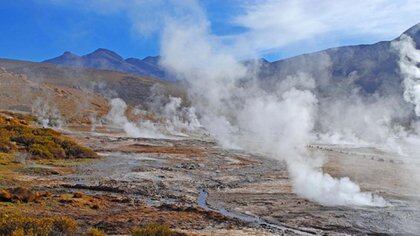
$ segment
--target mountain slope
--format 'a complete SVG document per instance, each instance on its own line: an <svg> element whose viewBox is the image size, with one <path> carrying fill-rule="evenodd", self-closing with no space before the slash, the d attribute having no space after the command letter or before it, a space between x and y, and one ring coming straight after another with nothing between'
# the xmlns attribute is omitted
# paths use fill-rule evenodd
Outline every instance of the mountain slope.
<svg viewBox="0 0 420 236"><path fill-rule="evenodd" d="M415 25L403 33L411 37L416 43L417 49L420 49L420 23Z"/></svg>
<svg viewBox="0 0 420 236"><path fill-rule="evenodd" d="M134 106L139 104L143 104L151 99L152 91L155 86L159 87L168 95L185 98L185 92L179 87L172 83L148 77L142 77L130 74L113 71L63 66L59 66L48 63L40 63L14 60L4 59L0 59L0 66L10 72L25 75L29 81L40 83L47 83L58 86L62 86L84 90L92 90L108 97L120 97L129 104Z"/></svg>
<svg viewBox="0 0 420 236"><path fill-rule="evenodd" d="M138 74L144 74L148 75L152 77L164 79L165 77L165 72L158 65L158 61L152 62L147 60L149 58L148 57L142 60L137 58L128 58L124 61L132 65L137 68L138 72Z"/></svg>
<svg viewBox="0 0 420 236"><path fill-rule="evenodd" d="M391 41L384 41L369 45L360 45L339 47L309 54L302 55L287 59L276 61L264 66L261 72L262 83L269 88L276 82L290 76L294 76L298 73L305 73L313 77L319 86L318 88L327 94L341 85L357 87L361 88L363 92L368 93L378 92L384 94L392 93L401 88L401 79L399 74L398 57L397 53L391 46ZM419 49L420 45L420 23L403 32L413 38Z"/></svg>
<svg viewBox="0 0 420 236"><path fill-rule="evenodd" d="M346 86L353 85L359 86L365 93L373 93L377 91L387 94L389 89L394 90L400 85L401 79L398 72L398 57L395 51L391 47L391 41L384 41L369 45L364 45L346 46L328 49L319 52L311 53L269 63L263 60L260 76L264 86L268 88L273 88L273 84L289 76L293 76L299 73L306 73L316 79L320 89L326 91L333 90L337 83L342 82L346 83ZM159 66L159 56L154 57L150 56L143 59L133 58L124 59L116 53L106 49L99 49L91 53L83 56L78 56L67 51L61 56L44 61L53 64L85 68L91 68L118 71L137 75L146 76L167 80L174 80L174 77L169 75L164 69ZM403 33L413 38L417 45L420 49L420 22Z"/></svg>
<svg viewBox="0 0 420 236"><path fill-rule="evenodd" d="M55 118L59 119L64 118L67 122L74 123L85 123L90 122L90 118L95 115L100 117L106 114L108 110L108 103L105 97L91 91L83 90L65 86L61 86L43 82L39 83L29 80L26 75L10 72L0 67L0 109L5 110L10 110L28 112L32 112L40 118Z"/></svg>

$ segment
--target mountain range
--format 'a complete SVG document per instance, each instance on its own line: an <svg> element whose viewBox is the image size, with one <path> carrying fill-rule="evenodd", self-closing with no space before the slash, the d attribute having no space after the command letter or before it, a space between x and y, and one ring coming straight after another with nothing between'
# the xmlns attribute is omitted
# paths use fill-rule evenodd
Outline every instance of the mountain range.
<svg viewBox="0 0 420 236"><path fill-rule="evenodd" d="M0 95L0 103L3 109L14 109L24 111L28 111L35 101L34 97L40 96L49 97L54 94L50 102L74 104L70 106L58 106L64 110L60 113L70 115L78 113L73 111L80 110L89 111L90 107L99 107L103 114L106 110L106 104L107 98L119 97L126 101L130 106L145 105L157 91L173 96L186 98L186 88L182 82L175 82L159 65L159 56L147 57L143 59L131 58L124 59L116 53L106 49L100 49L83 56L79 56L67 51L61 56L41 62L34 62L5 59L0 59L0 83L2 87ZM336 99L340 96L344 96L355 89L366 94L378 93L381 95L402 96L402 78L399 72L399 55L392 47L392 42L400 38L389 41L384 41L373 44L338 47L281 60L270 62L263 59L258 60L259 68L259 80L262 86L269 90L276 90L278 82L284 82L293 84L293 80L302 74L308 75L314 79L317 85L315 89L318 98ZM403 32L415 41L417 49L420 49L420 23ZM251 61L246 61L244 66L252 66L256 64ZM82 100L91 96L95 98L93 102ZM86 110L84 104L91 104ZM75 109L80 105L84 109Z"/></svg>
<svg viewBox="0 0 420 236"><path fill-rule="evenodd" d="M398 56L396 51L391 48L391 41L383 41L373 44L349 46L338 47L281 60L270 62L263 59L260 60L260 77L264 84L268 88L273 88L273 84L289 76L293 76L299 73L305 73L315 78L320 89L325 91L334 90L338 83L357 86L367 93L373 93L377 91L384 93L400 88L401 80L398 71ZM159 56L151 57L147 57L143 59L133 58L129 58L125 59L116 53L106 49L98 49L93 52L82 56L76 55L70 52L66 52L62 55L51 59L45 60L44 62L53 64L83 68L92 68L96 69L117 71L141 76L152 77L167 80L174 80L163 68L159 66ZM412 38L416 42L417 48L420 48L420 23L418 23L403 33Z"/></svg>
<svg viewBox="0 0 420 236"><path fill-rule="evenodd" d="M91 68L96 69L117 71L137 75L158 78L166 80L172 80L158 64L159 56L153 57L154 56L149 56L143 59L133 58L129 58L125 59L113 51L106 49L100 48L86 55L80 56L68 51L57 57L43 61L45 63L81 68Z"/></svg>

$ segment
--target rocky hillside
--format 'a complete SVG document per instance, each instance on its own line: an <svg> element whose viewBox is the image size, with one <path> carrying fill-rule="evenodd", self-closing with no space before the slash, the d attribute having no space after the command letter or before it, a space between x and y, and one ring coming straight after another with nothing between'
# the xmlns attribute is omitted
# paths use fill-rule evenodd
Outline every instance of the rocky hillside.
<svg viewBox="0 0 420 236"><path fill-rule="evenodd" d="M141 104L148 101L152 93L153 88L158 87L166 94L185 98L185 92L175 84L152 78L146 77L141 77L130 74L120 72L104 70L91 69L63 66L59 66L48 63L39 63L4 59L0 59L0 67L4 68L9 72L25 75L28 80L35 83L47 83L51 85L65 87L80 90L88 90L93 91L107 97L117 97L121 98L131 105Z"/></svg>
<svg viewBox="0 0 420 236"><path fill-rule="evenodd" d="M323 51L302 55L287 59L276 61L269 63L263 63L261 74L262 79L270 88L275 83L288 76L293 76L302 72L310 75L315 78L321 94L330 94L336 91L339 86L347 88L353 87L359 87L366 93L378 92L384 94L392 93L400 89L401 79L399 75L398 59L398 55L391 47L391 41L384 41L373 44L365 45L346 46L328 49ZM418 48L420 48L420 22L403 33L409 35L416 43ZM399 40L399 37L393 40Z"/></svg>
<svg viewBox="0 0 420 236"><path fill-rule="evenodd" d="M48 83L37 83L28 79L26 75L9 72L4 69L0 69L0 110L12 110L17 111L30 112L38 116L39 119L48 119L50 120L45 122L55 122L50 119L61 120L73 123L90 123L91 115L102 116L108 112L108 103L104 96L85 90L82 90L65 86L56 85Z"/></svg>

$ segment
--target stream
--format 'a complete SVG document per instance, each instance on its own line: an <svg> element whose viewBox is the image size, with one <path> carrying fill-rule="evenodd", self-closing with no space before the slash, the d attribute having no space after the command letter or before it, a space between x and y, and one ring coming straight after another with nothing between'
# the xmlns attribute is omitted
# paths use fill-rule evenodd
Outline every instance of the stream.
<svg viewBox="0 0 420 236"><path fill-rule="evenodd" d="M231 211L221 207L217 209L213 209L212 207L207 204L207 200L209 193L204 189L199 189L199 195L197 201L198 205L202 208L208 211L213 211L221 214L226 217L239 220L245 223L264 228L277 233L288 234L292 233L298 235L313 235L320 234L317 232L309 231L293 228L283 225L278 225L270 223L264 220L257 216L250 215L242 213Z"/></svg>

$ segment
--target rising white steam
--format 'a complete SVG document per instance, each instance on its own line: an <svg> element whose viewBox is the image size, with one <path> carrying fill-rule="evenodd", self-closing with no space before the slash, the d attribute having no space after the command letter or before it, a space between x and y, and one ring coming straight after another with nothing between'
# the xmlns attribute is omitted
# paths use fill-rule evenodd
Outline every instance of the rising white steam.
<svg viewBox="0 0 420 236"><path fill-rule="evenodd" d="M37 98L32 105L31 109L32 113L33 114L37 117L38 121L44 128L51 127L60 128L63 126L64 122L62 117L58 109L53 105L44 99L40 98Z"/></svg>
<svg viewBox="0 0 420 236"><path fill-rule="evenodd" d="M131 137L137 138L141 137L146 138L172 138L175 136L185 136L198 130L201 129L201 125L196 117L194 108L181 106L182 101L181 98L169 97L169 101L163 104L161 100L153 101L148 105L151 112L156 119L154 121L145 119L141 119L137 121L130 120L126 115L128 106L121 98L115 98L110 101L111 108L106 117L109 122L118 128L123 129L126 134ZM148 114L148 111L137 108L133 110L133 115L144 115Z"/></svg>
<svg viewBox="0 0 420 236"><path fill-rule="evenodd" d="M328 206L341 205L359 205L384 206L388 203L382 198L366 192L362 192L359 186L353 182L348 177L338 178L334 178L327 174L320 171L316 171L306 163L291 162L289 165L289 170L291 175L295 182L294 186L294 191L298 194L312 200Z"/></svg>
<svg viewBox="0 0 420 236"><path fill-rule="evenodd" d="M195 107L190 107L182 105L182 99L178 97L167 96L166 97L162 91L152 89L151 101L146 105L146 110L159 117L164 129L169 133L182 136L186 134L195 132L201 129L202 127L196 115Z"/></svg>
<svg viewBox="0 0 420 236"><path fill-rule="evenodd" d="M405 130L396 120L401 120L409 116L412 112L403 100L400 95L383 97L374 95L369 97L364 97L357 93L347 95L344 99L342 96L333 96L333 99L326 100L322 100L319 107L320 113L317 121L318 125L319 142L323 143L338 144L348 144L360 146L373 146L388 149L400 153L400 148L395 142L406 135Z"/></svg>
<svg viewBox="0 0 420 236"><path fill-rule="evenodd" d="M399 51L400 57L399 65L402 76L403 76L404 98L407 102L412 103L415 107L415 112L417 116L420 116L420 68L417 66L420 62L420 50L416 49L416 46L412 38L406 35L402 35L399 41L395 41L392 46Z"/></svg>
<svg viewBox="0 0 420 236"><path fill-rule="evenodd" d="M403 79L402 84L404 90L403 95L404 100L414 106L415 116L420 117L420 70L419 66L420 60L420 50L417 49L415 43L412 38L404 34L396 41L392 42L392 46L399 54L399 66L401 75ZM418 157L420 152L420 140L419 136L420 126L418 119L414 119L412 126L413 133L407 135L401 140L405 144L403 149L405 156L412 157ZM410 163L406 165L406 172L409 173L410 177L407 181L410 188L414 193L419 194L420 173L419 166L415 164Z"/></svg>
<svg viewBox="0 0 420 236"><path fill-rule="evenodd" d="M128 119L126 115L127 105L122 99L118 98L113 98L110 102L111 109L107 115L107 120L117 127L123 129L128 136L136 138L142 137L147 138L165 138L166 136L162 134L156 129L152 123L146 122L140 125L133 122Z"/></svg>
<svg viewBox="0 0 420 236"><path fill-rule="evenodd" d="M295 79L296 83L292 86L280 84L275 92L269 93L259 87L255 80L255 70L251 70L243 65L234 54L227 53L226 47L214 36L209 33L209 24L203 15L196 19L187 18L169 21L164 32L161 51L162 57L161 64L189 82L191 100L201 118L201 122L210 133L223 145L230 147L243 149L253 152L259 152L271 157L284 160L288 163L290 175L293 182L294 191L301 196L326 205L359 205L382 206L386 205L385 200L368 193L363 193L358 186L347 178L336 179L324 173L313 163L318 163L316 158L310 156L305 147L315 139L313 132L318 106L318 99L307 87L314 87L314 80L309 77Z"/></svg>

